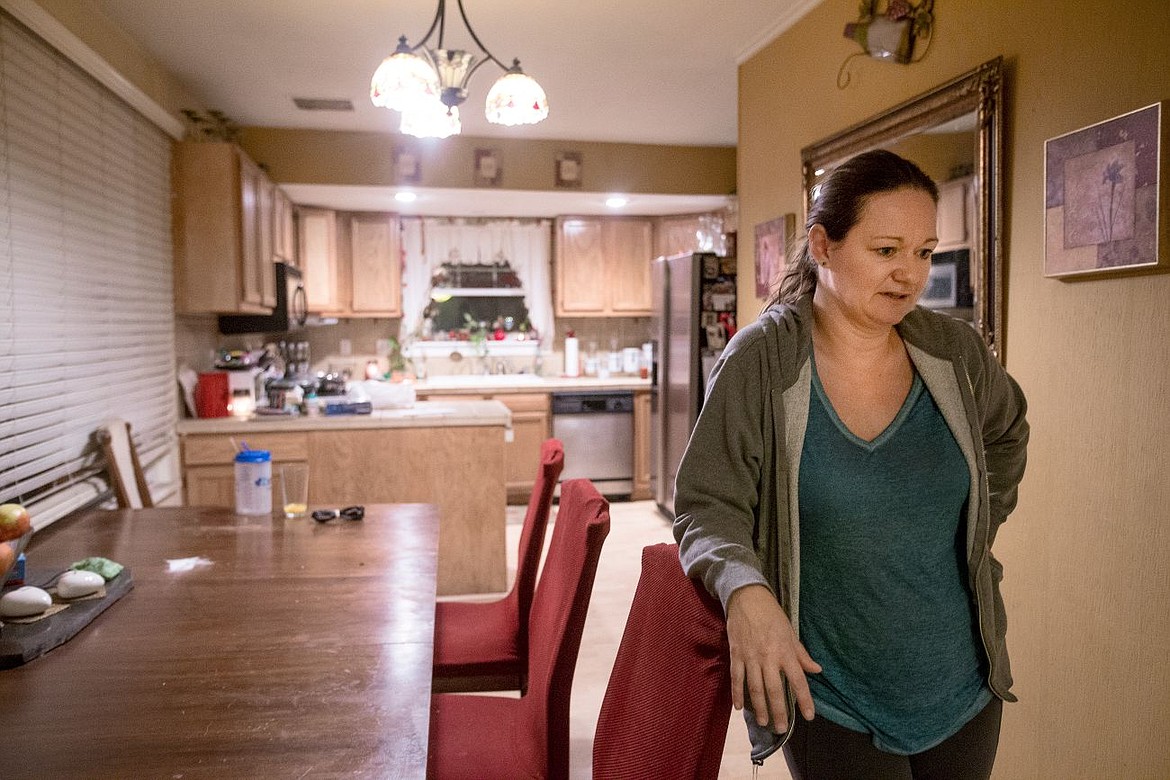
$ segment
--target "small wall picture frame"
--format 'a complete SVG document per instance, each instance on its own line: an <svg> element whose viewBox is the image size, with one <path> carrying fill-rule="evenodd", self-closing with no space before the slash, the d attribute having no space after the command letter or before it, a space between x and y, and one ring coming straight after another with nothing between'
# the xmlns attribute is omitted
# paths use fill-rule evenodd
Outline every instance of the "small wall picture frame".
<svg viewBox="0 0 1170 780"><path fill-rule="evenodd" d="M1160 169L1170 139L1164 109L1170 102L1165 100L1048 140L1044 143L1044 173L1045 215L1043 276L1063 279L1166 269L1166 243L1170 243L1170 218L1165 204L1170 188Z"/></svg>
<svg viewBox="0 0 1170 780"><path fill-rule="evenodd" d="M755 289L757 298L766 299L779 280L786 263L786 251L795 230L795 214L791 213L755 226Z"/></svg>
<svg viewBox="0 0 1170 780"><path fill-rule="evenodd" d="M502 167L499 150L494 149L481 149L475 149L473 178L476 186L495 187L502 185Z"/></svg>
<svg viewBox="0 0 1170 780"><path fill-rule="evenodd" d="M582 154L578 152L562 152L557 154L555 162L555 185L559 188L580 188L582 184Z"/></svg>
<svg viewBox="0 0 1170 780"><path fill-rule="evenodd" d="M412 149L401 147L395 147L393 152L394 180L400 184L418 184L421 180L421 167L418 154Z"/></svg>

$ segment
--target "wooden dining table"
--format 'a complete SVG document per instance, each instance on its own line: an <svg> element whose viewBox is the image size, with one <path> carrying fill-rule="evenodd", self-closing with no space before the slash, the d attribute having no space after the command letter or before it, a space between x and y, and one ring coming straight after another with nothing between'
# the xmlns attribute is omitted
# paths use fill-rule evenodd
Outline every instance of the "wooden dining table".
<svg viewBox="0 0 1170 780"><path fill-rule="evenodd" d="M439 523L435 507L421 504L367 505L361 520L236 516L227 509L167 508L89 512L36 532L28 551L29 567L65 567L85 557L102 556L126 566L135 586L66 643L16 668L0 670L0 778L325 778L338 777L423 778L426 772Z"/></svg>

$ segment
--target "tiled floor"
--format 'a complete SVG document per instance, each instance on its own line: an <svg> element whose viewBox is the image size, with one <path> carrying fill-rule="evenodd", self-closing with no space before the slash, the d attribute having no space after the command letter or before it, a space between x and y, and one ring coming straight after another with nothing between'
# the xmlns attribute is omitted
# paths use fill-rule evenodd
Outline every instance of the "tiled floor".
<svg viewBox="0 0 1170 780"><path fill-rule="evenodd" d="M572 779L579 780L591 778L591 750L596 721L640 571L641 550L645 545L673 541L669 525L651 501L638 502L612 502L611 507L611 530L602 551L575 675L571 703L571 744ZM748 743L741 713L732 712L720 778L727 780L752 779L752 766L748 758ZM510 507L507 537L510 577L514 566L524 507ZM755 776L760 780L791 780L781 756L773 756Z"/></svg>

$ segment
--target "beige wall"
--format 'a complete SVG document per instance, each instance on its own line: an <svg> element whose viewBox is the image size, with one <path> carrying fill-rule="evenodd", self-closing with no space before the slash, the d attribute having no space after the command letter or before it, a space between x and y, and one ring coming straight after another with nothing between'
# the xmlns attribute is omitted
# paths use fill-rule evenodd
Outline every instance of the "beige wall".
<svg viewBox="0 0 1170 780"><path fill-rule="evenodd" d="M1043 143L1049 138L1170 97L1170 5L1163 0L1143 0L1112 6L1086 2L1036 3L1002 0L936 4L937 35L924 62L906 67L856 57L849 65L853 82L843 91L834 86L839 65L857 46L842 37L842 26L857 15L854 0L827 0L740 68L740 267L751 268L751 226L786 212L801 213L800 148L1002 54L1007 68L1006 140L1007 366L1028 394L1033 432L1030 460L1018 507L995 546L1008 571L1004 586L1010 617L1009 643L1020 703L1007 707L996 778L1165 778L1170 776L1170 487L1170 348L1170 273L1065 282L1043 277ZM740 273L741 317L745 322L759 312L750 273Z"/></svg>
<svg viewBox="0 0 1170 780"><path fill-rule="evenodd" d="M555 190L555 163L558 152L576 152L582 155L582 187L585 191L675 194L729 194L736 190L736 151L734 147L705 147L460 137L438 141L417 139L395 133L355 133L255 127L243 129L240 144L278 183L380 185L397 185L393 169L394 148L408 149L418 155L422 177L419 187L473 188L475 149L497 150L503 170L503 189ZM179 119L181 108L203 108L174 76L157 63L148 52L106 17L91 0L35 0L37 4L110 63L120 74Z"/></svg>
<svg viewBox="0 0 1170 780"><path fill-rule="evenodd" d="M125 78L178 118L181 108L201 108L176 78L166 70L144 49L110 20L89 0L36 0L37 4L102 57Z"/></svg>
<svg viewBox="0 0 1170 780"><path fill-rule="evenodd" d="M280 128L248 128L242 130L240 143L252 158L264 165L273 179L279 183L385 186L402 183L394 174L395 150L406 150L418 157L421 187L474 188L475 150L484 149L497 150L502 168L502 188L521 190L555 190L555 163L559 152L578 152L582 159L582 189L586 191L679 194L727 194L735 191L735 147L706 147L527 140L459 136L441 140L424 140L396 134L343 132Z"/></svg>

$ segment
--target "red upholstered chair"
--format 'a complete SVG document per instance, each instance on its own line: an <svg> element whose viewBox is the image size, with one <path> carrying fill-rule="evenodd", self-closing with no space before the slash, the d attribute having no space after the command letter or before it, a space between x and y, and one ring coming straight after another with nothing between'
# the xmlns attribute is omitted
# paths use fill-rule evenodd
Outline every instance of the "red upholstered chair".
<svg viewBox="0 0 1170 780"><path fill-rule="evenodd" d="M438 694L432 695L427 776L436 780L513 780L520 778L568 779L569 772L569 725L570 693L582 634L602 545L610 527L609 505L588 480L576 479L562 482L560 504L542 574L534 596L529 624L528 688L520 698L470 694Z"/></svg>
<svg viewBox="0 0 1170 780"><path fill-rule="evenodd" d="M557 439L548 439L542 443L540 469L529 501L521 534L515 579L512 588L504 598L489 602L437 602L436 607L432 690L436 692L522 690L526 684L529 616L554 491L564 465L563 443Z"/></svg>
<svg viewBox="0 0 1170 780"><path fill-rule="evenodd" d="M699 583L686 577L679 562L677 544L660 544L644 547L641 574L600 712L593 745L592 777L597 780L660 778L717 779L731 712L729 649L722 607Z"/></svg>

